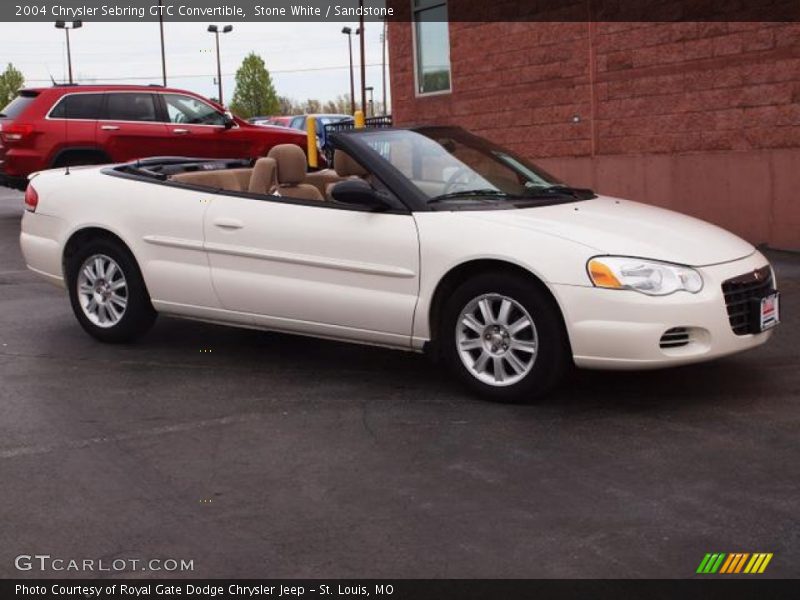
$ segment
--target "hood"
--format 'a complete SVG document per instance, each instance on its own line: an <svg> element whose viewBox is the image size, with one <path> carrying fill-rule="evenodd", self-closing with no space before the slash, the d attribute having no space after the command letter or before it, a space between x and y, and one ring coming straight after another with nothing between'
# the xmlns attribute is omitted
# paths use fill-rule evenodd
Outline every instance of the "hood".
<svg viewBox="0 0 800 600"><path fill-rule="evenodd" d="M508 226L525 228L572 241L591 248L599 254L633 256L693 266L704 266L732 261L751 255L755 249L751 244L721 228L698 219L668 210L631 201L602 196L592 200L516 210L509 210L465 212L464 216L476 217Z"/></svg>

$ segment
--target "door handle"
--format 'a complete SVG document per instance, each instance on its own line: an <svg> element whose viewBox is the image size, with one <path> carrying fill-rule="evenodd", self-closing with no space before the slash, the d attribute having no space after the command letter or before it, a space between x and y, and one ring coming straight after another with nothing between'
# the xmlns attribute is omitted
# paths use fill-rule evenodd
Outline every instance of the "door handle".
<svg viewBox="0 0 800 600"><path fill-rule="evenodd" d="M100 129L107 131L115 131L120 129L120 127L119 126L111 125L104 125L100 127L102 128Z"/></svg>
<svg viewBox="0 0 800 600"><path fill-rule="evenodd" d="M173 129L173 133L181 135L189 134L190 133L189 130L181 128L175 128L177 129Z"/></svg>
<svg viewBox="0 0 800 600"><path fill-rule="evenodd" d="M237 229L241 229L245 226L240 220L231 218L218 218L213 221L214 225L219 228L232 230Z"/></svg>

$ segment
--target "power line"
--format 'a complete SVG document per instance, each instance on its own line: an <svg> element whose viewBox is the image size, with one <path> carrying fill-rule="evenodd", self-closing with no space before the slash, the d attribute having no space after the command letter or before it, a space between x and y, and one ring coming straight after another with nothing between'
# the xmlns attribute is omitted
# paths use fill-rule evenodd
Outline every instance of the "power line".
<svg viewBox="0 0 800 600"><path fill-rule="evenodd" d="M350 69L348 64L343 66L315 67L310 68L270 70L270 74L275 73L292 73L315 72L333 70L341 70ZM140 80L144 81L158 79L162 77L160 75L148 76L112 77L84 77L75 79L91 80L116 81L121 81ZM193 74L189 75L170 75L171 79L205 78L211 76L210 74ZM50 79L26 79L27 82L49 82ZM364 66L370 68L381 67L382 63L371 63ZM222 77L235 77L235 73L224 73Z"/></svg>

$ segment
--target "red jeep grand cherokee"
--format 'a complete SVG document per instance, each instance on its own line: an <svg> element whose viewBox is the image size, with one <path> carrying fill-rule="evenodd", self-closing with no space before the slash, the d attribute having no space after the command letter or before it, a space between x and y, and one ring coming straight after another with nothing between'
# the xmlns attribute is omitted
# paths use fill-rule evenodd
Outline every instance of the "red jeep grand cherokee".
<svg viewBox="0 0 800 600"><path fill-rule="evenodd" d="M77 165L112 163L153 156L173 156L207 158L254 158L265 155L276 144L293 143L306 148L306 133L282 127L256 126L225 112L223 107L192 92L155 86L124 86L90 85L22 89L11 103L0 111L0 184L24 190L29 173L49 168Z"/></svg>

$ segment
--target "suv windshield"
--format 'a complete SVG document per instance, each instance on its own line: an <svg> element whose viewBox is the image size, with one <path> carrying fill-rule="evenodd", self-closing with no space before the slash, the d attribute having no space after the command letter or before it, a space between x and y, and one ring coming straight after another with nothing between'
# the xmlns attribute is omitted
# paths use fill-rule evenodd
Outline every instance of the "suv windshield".
<svg viewBox="0 0 800 600"><path fill-rule="evenodd" d="M413 130L376 130L364 133L362 139L372 150L398 170L432 203L449 200L461 202L512 201L516 202L567 197L571 200L595 197L591 191L570 188L551 175L500 147L456 127L424 127Z"/></svg>

